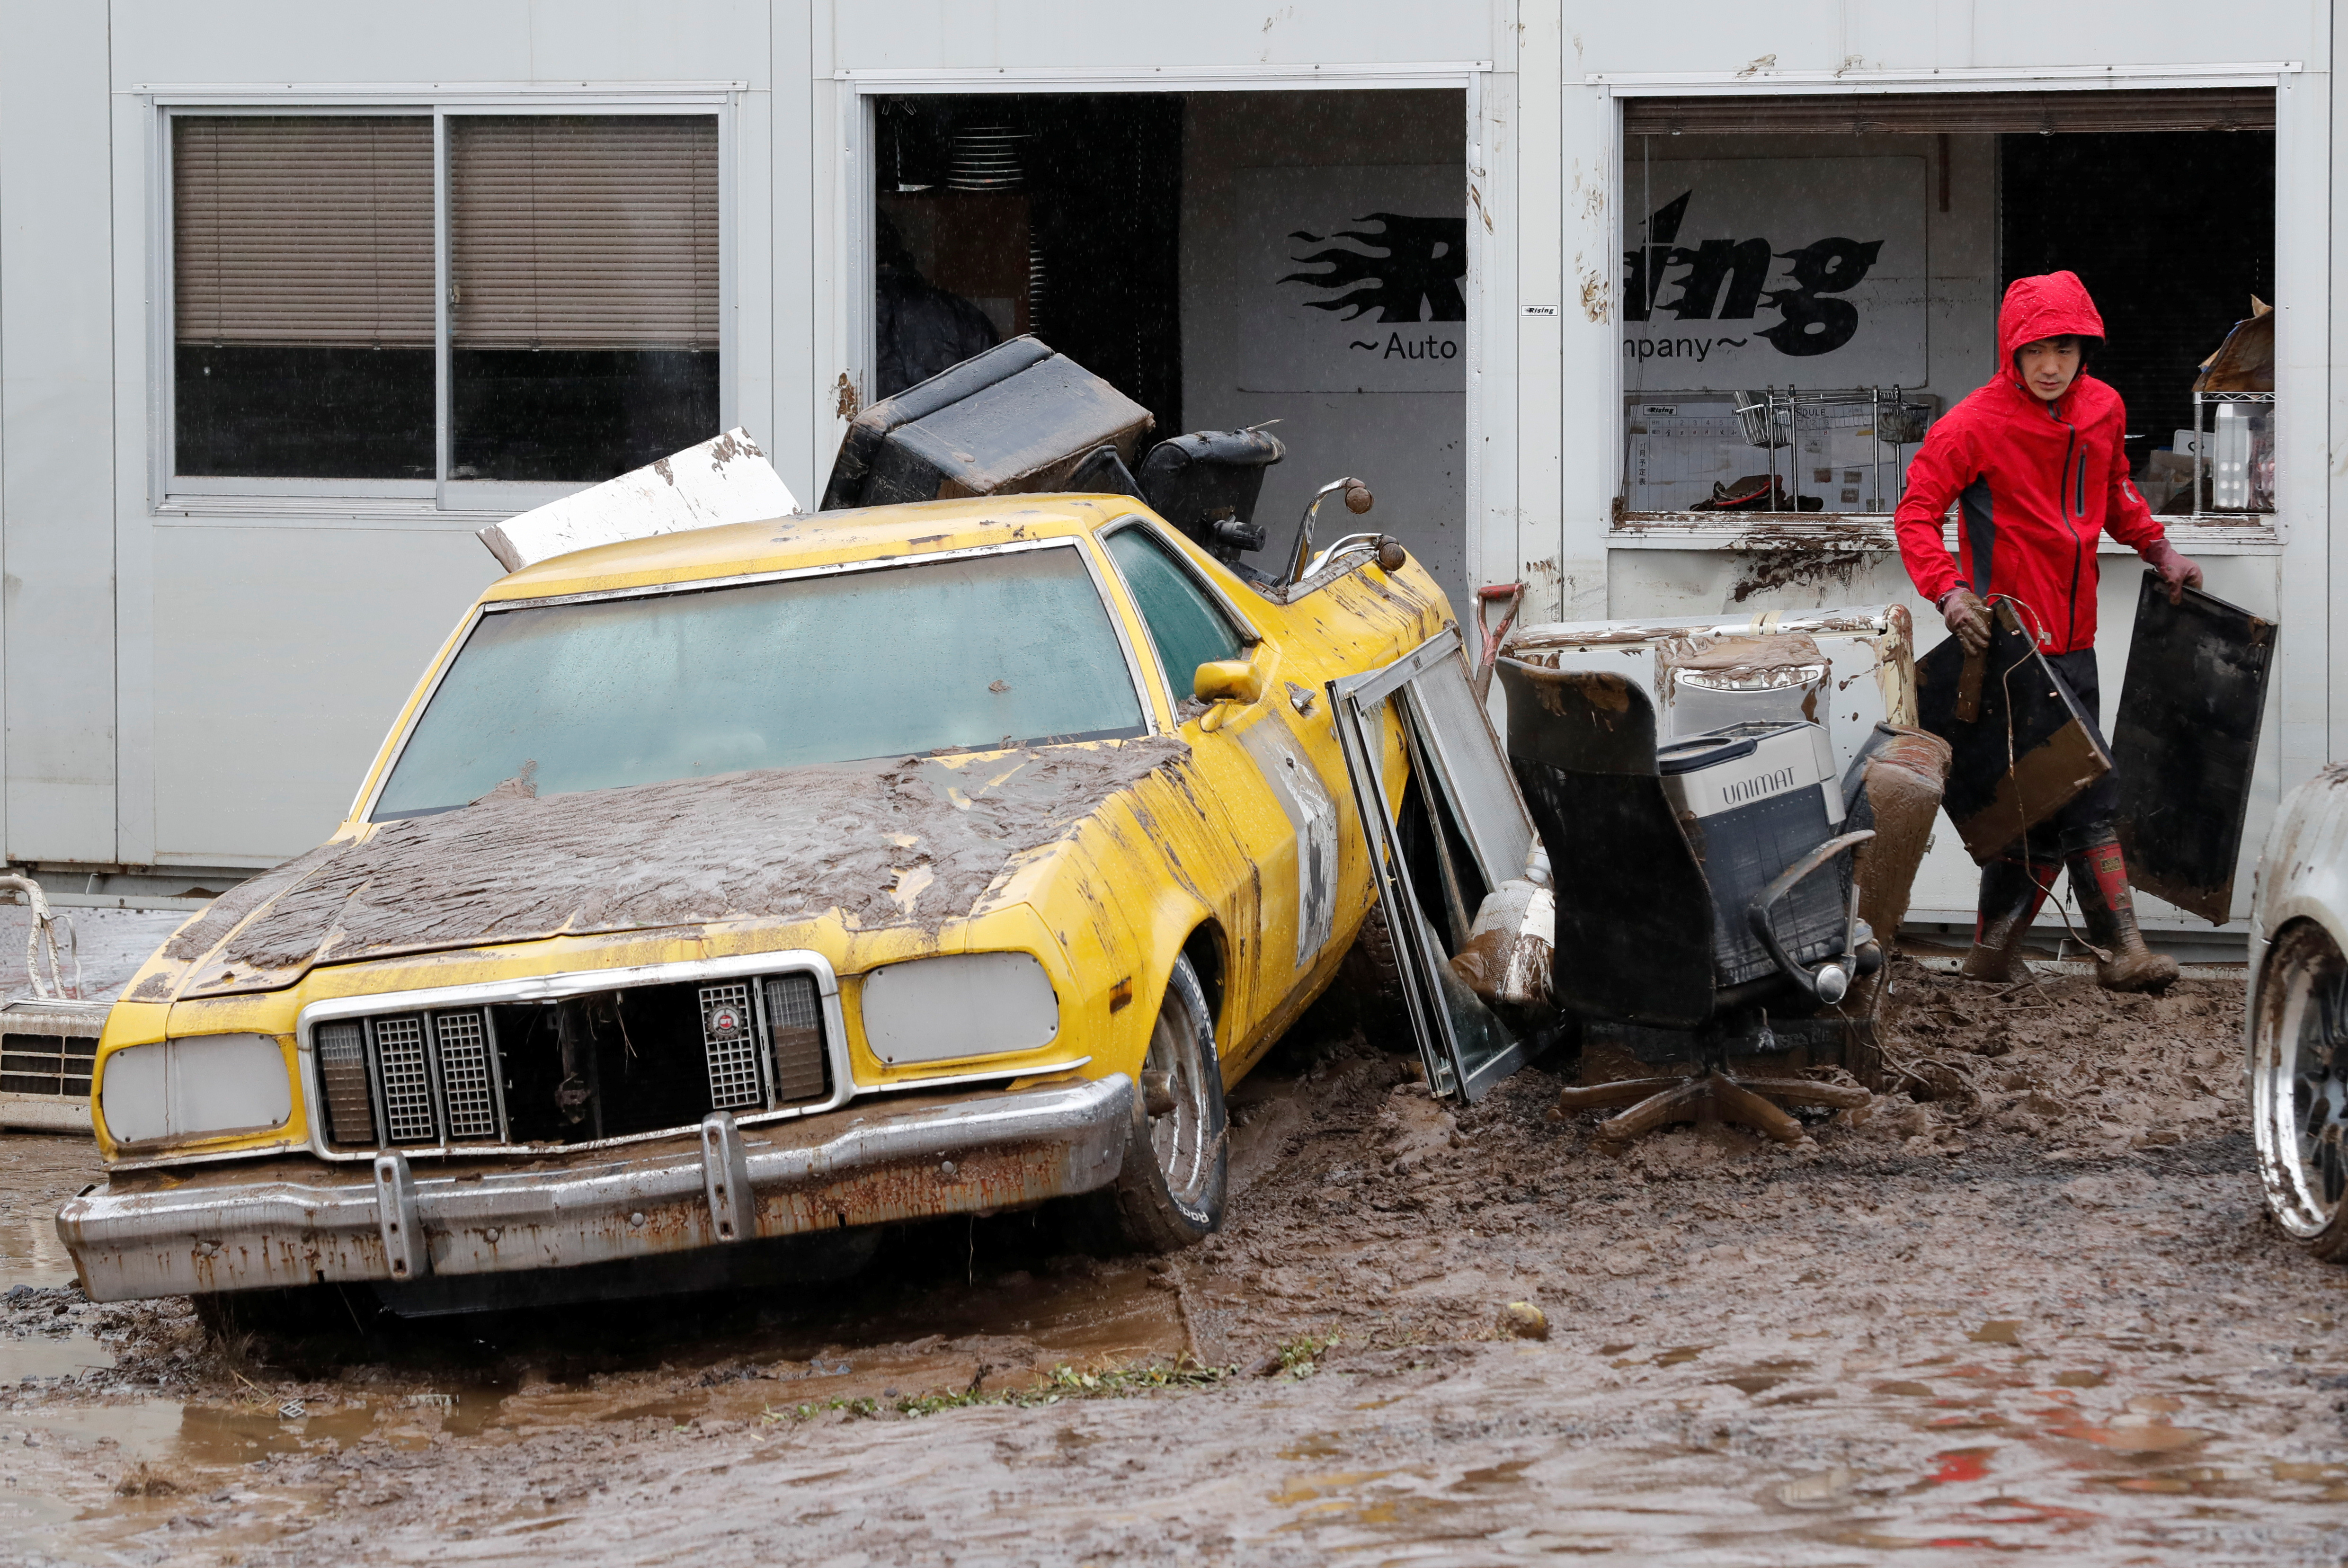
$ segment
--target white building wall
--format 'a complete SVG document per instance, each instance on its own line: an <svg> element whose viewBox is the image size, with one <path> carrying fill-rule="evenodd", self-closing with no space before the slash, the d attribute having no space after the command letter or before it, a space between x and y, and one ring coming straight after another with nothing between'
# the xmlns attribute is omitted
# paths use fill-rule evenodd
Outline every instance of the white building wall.
<svg viewBox="0 0 2348 1568"><path fill-rule="evenodd" d="M0 701L5 701L5 790L0 790L0 826L12 856L111 859L116 797L114 544L110 525L115 428L111 356L114 307L110 232L107 16L98 9L9 2L0 12Z"/></svg>
<svg viewBox="0 0 2348 1568"><path fill-rule="evenodd" d="M2282 621L2271 794L2348 748L2348 684L2329 678L2348 582L2329 521L2348 514L2348 395L2330 375L2348 339L2332 306L2348 275L2337 214L2348 211L2348 176L2332 157L2334 36L2326 0L2051 6L2012 0L1857 0L1788 7L1604 8L1545 0L1436 6L1365 0L1166 5L1056 0L845 6L833 0L726 0L659 6L570 0L438 0L360 9L233 0L195 6L145 0L69 7L0 0L0 844L12 861L258 866L328 831L402 694L494 563L469 535L484 519L379 508L221 504L160 511L150 492L154 181L150 88L255 84L256 102L314 87L518 84L531 92L654 83L744 83L731 101L729 411L767 442L797 492L816 492L867 364L860 91L883 77L970 91L994 78L1026 89L1259 90L1403 81L1468 88L1474 256L1464 533L1477 581L1526 580L1532 618L1722 605L1742 569L1713 540L1633 550L1612 529L1619 446L1621 180L1616 92L1624 75L1674 73L1692 89L1831 87L1833 73L1908 88L1948 72L2142 71L2297 61L2279 89L2279 296L2284 398L2284 513L2275 543L2238 545L2212 568L2213 586ZM1902 583L1888 556L1860 575L1747 603L1899 596Z"/></svg>

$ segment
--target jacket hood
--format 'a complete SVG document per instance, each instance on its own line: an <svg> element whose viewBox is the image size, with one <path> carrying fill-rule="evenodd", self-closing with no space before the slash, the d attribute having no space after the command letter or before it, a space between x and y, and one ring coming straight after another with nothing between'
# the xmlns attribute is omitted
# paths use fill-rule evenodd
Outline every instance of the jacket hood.
<svg viewBox="0 0 2348 1568"><path fill-rule="evenodd" d="M2005 293L1998 318L2000 378L2018 387L2024 386L2014 366L2014 352L2027 343L2065 335L2101 339L2106 335L2104 321L2085 285L2073 272L2064 271L2016 279Z"/></svg>

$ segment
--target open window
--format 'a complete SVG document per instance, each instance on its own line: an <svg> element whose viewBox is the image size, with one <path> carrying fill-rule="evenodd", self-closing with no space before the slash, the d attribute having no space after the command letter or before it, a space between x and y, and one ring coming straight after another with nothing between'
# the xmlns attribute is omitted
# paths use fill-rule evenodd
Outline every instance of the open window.
<svg viewBox="0 0 2348 1568"><path fill-rule="evenodd" d="M2273 299L2275 170L2272 89L1625 98L1621 514L1627 520L1701 520L1720 511L1885 519L1897 505L1907 464L1934 418L1996 373L1995 315L2013 278L2062 269L2077 273L2096 300L2109 333L2091 368L2126 398L2132 472L2156 513L2245 520L2273 510L2271 338L2261 364L2219 388L2199 373L2204 361Z"/></svg>

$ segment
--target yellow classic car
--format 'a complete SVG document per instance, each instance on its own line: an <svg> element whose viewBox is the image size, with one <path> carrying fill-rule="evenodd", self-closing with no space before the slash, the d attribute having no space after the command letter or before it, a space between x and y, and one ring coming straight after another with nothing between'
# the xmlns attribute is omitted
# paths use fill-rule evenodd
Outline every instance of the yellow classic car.
<svg viewBox="0 0 2348 1568"><path fill-rule="evenodd" d="M1364 835L1327 687L1458 637L1444 593L1390 539L1354 534L1272 582L1226 564L1127 495L1028 494L930 501L709 528L582 550L512 572L480 595L422 677L331 840L221 897L180 928L132 981L109 1017L95 1066L95 1126L108 1176L57 1217L87 1294L98 1300L368 1282L395 1310L461 1307L490 1279L723 1251L736 1243L1101 1193L1136 1246L1175 1249L1216 1227L1225 1197L1225 1094L1331 980L1375 900ZM1394 719L1376 728L1378 787L1395 801L1410 771Z"/></svg>

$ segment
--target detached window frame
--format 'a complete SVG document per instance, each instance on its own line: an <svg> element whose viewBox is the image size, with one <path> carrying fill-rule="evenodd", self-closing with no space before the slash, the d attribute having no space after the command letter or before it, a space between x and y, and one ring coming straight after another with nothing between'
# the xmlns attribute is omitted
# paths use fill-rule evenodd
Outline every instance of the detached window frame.
<svg viewBox="0 0 2348 1568"><path fill-rule="evenodd" d="M160 511L250 510L238 503L261 502L270 511L349 512L355 507L401 515L505 516L578 491L600 480L480 480L458 477L454 469L457 312L451 302L456 222L453 161L458 121L531 118L554 119L704 117L715 121L716 272L716 415L709 435L737 423L739 403L737 124L740 83L669 89L565 93L340 97L330 90L291 90L283 101L201 91L153 95L149 157L149 509ZM431 142L432 476L416 478L308 478L182 474L179 469L177 145L180 128L193 119L428 119Z"/></svg>
<svg viewBox="0 0 2348 1568"><path fill-rule="evenodd" d="M2300 67L2290 65L2137 74L2080 71L2008 78L1993 71L1972 72L1962 88L1931 76L1891 74L1860 87L1827 73L1790 73L1763 88L1722 77L1587 77L1609 94L1614 134L1612 281L1618 302L1638 285L1629 253L1643 249L1637 231L1647 220L1639 177L1643 139L1684 134L1828 135L1909 132L1922 143L1926 123L1970 108L2001 122L1976 128L1993 134L2077 130L2279 129L2284 89ZM1626 319L1610 312L1613 393L1609 405L1612 485L1607 542L1611 547L1749 549L1757 529L1782 539L1890 548L1894 511L1642 511L1631 509L1632 399L1642 395L1624 362ZM2279 547L2285 531L2291 457L2278 417L2268 438L2275 471L2271 509L2161 514L2160 520L2186 550L2265 551ZM2289 160L2280 139L2274 153L2279 191L2271 243L2278 294L2290 262L2280 183ZM1926 384L1924 397L1928 426L1972 389ZM1761 418L1786 419L1786 392L1751 410L1735 410L1749 439ZM1756 112L1787 120L1765 131L1743 133L1735 123ZM1756 468L1784 470L1788 463L1755 439ZM2288 395L2279 392L2232 398L2275 409ZM2163 124L2172 104L2183 106L2189 118L2220 123ZM1743 394L1679 394L1742 404ZM1921 445L1921 432L1898 453L1903 463ZM1945 529L1951 550L1956 546L1953 504ZM2279 381L2285 360L2280 343L2275 353ZM1880 485L1896 493L1905 482ZM2097 123L2065 123L2085 116Z"/></svg>

